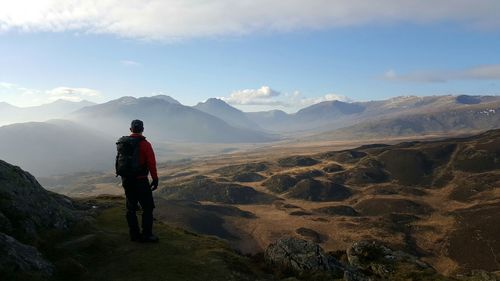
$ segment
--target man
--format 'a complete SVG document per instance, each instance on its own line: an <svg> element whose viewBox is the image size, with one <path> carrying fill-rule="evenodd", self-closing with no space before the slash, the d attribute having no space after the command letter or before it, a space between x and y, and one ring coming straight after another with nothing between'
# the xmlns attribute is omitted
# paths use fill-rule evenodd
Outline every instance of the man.
<svg viewBox="0 0 500 281"><path fill-rule="evenodd" d="M133 148L134 156L129 156L128 161L133 161L132 166L136 167L134 172L119 173L117 169L117 174L122 176L122 184L125 191L127 212L126 217L128 223L130 236L131 241L142 242L158 242L159 238L152 234L154 201L152 195L152 191L156 190L158 186L158 180L155 156L153 149L151 145L142 134L144 130L144 123L140 120L132 120L130 130L132 134L128 137L124 137L119 140L117 146L127 141ZM142 232L141 234L136 213L138 207L139 203L142 209ZM120 156L120 148L118 148L117 167ZM152 180L150 185L147 174L151 174Z"/></svg>

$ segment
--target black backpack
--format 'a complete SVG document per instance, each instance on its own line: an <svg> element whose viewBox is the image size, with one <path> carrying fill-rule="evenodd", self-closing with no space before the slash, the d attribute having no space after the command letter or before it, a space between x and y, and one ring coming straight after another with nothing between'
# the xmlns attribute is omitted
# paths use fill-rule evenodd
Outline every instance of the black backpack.
<svg viewBox="0 0 500 281"><path fill-rule="evenodd" d="M142 174L147 171L145 167L141 167L139 163L139 143L146 139L143 137L137 137L123 136L116 142L117 150L116 163L115 161L116 176L127 177L134 177Z"/></svg>

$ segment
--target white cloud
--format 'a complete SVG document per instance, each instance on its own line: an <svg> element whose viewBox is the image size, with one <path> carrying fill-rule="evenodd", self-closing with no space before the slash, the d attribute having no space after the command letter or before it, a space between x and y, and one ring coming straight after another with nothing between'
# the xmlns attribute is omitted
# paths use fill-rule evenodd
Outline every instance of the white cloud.
<svg viewBox="0 0 500 281"><path fill-rule="evenodd" d="M353 100L345 96L332 93L324 95L324 96L308 98L303 98L301 94L302 93L296 92L291 96L291 101L290 103L296 106L304 107L326 101L331 101L336 100L346 102L352 102Z"/></svg>
<svg viewBox="0 0 500 281"><path fill-rule="evenodd" d="M62 87L58 87L51 90L45 91L48 95L50 100L54 101L59 99L77 102L81 101L87 98L95 98L101 96L100 92L96 90L87 88L78 88Z"/></svg>
<svg viewBox="0 0 500 281"><path fill-rule="evenodd" d="M0 31L17 30L29 32L47 31L54 32L66 31L114 34L122 37L159 40L226 35L237 35L260 31L287 31L299 29L312 29L369 24L403 22L421 24L427 24L437 22L452 22L474 27L496 29L500 29L500 18L498 14L500 7L500 0L436 0L432 1L412 0L382 0L374 1L352 0L243 0L127 0L0 0Z"/></svg>
<svg viewBox="0 0 500 281"><path fill-rule="evenodd" d="M0 100L8 102L18 106L33 106L51 102L59 99L77 102L87 99L93 101L100 101L102 98L102 94L98 91L93 89L87 88L58 87L48 90L43 90L24 87L13 83L4 82L0 82Z"/></svg>
<svg viewBox="0 0 500 281"><path fill-rule="evenodd" d="M125 66L135 67L136 66L141 66L142 64L138 62L131 60L121 60L120 63L121 64Z"/></svg>
<svg viewBox="0 0 500 281"><path fill-rule="evenodd" d="M230 104L237 105L282 105L284 104L280 101L273 98L280 96L280 92L274 90L267 86L263 86L258 89L248 89L238 90L231 93L229 97L221 97L221 99Z"/></svg>
<svg viewBox="0 0 500 281"><path fill-rule="evenodd" d="M425 71L414 72L406 74L399 74L392 70L387 71L383 76L384 79L394 81L410 82L429 83L436 83L445 82L453 80L500 80L500 64L492 65L483 65L460 70Z"/></svg>
<svg viewBox="0 0 500 281"><path fill-rule="evenodd" d="M238 107L242 106L248 108L252 107L254 109L259 110L259 106L262 110L272 109L278 107L289 112L321 102L336 100L347 102L352 102L352 99L345 96L332 93L317 97L305 97L298 91L283 94L267 86L263 86L258 89L249 89L239 90L231 93L229 97L221 97L219 98L230 104Z"/></svg>

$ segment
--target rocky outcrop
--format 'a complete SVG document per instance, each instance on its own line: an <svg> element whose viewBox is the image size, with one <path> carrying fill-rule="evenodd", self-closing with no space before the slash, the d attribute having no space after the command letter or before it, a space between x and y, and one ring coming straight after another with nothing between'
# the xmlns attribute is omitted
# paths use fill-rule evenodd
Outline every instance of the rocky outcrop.
<svg viewBox="0 0 500 281"><path fill-rule="evenodd" d="M43 257L37 249L29 244L35 245L42 240L39 234L52 230L66 230L79 220L81 216L69 198L45 190L32 175L17 167L0 160L0 276L15 276L18 281L34 277L41 278L52 275L54 271L53 265Z"/></svg>
<svg viewBox="0 0 500 281"><path fill-rule="evenodd" d="M398 267L404 266L406 271L414 271L421 272L425 270L433 272L434 270L427 264L421 261L416 257L401 251L394 251L383 245L375 241L368 241L365 240L353 243L351 247L347 251L347 257L350 266L366 272L369 272L376 276L383 278L389 278L398 271Z"/></svg>
<svg viewBox="0 0 500 281"><path fill-rule="evenodd" d="M441 277L435 273L433 268L421 261L416 257L401 251L395 251L375 241L361 241L353 243L344 255L348 256L346 261L340 262L337 258L344 260L343 258L339 258L335 253L325 253L321 247L313 242L291 237L284 237L268 246L265 252L265 258L268 264L281 270L294 272L298 276L306 276L320 272L332 278L323 280L332 280L335 278L342 278L346 281L395 280L436 280Z"/></svg>
<svg viewBox="0 0 500 281"><path fill-rule="evenodd" d="M335 275L342 275L343 271L341 265L333 258L328 256L320 246L312 242L292 237L285 237L269 245L265 252L265 259L270 264L284 270L289 270L298 273L323 271L330 272Z"/></svg>
<svg viewBox="0 0 500 281"><path fill-rule="evenodd" d="M34 247L23 244L18 241L14 238L6 234L0 233L0 252L2 253L0 256L0 276L6 276L4 277L15 276L21 274L25 276L34 275L49 276L53 274L54 268L52 264L43 258L42 254Z"/></svg>
<svg viewBox="0 0 500 281"><path fill-rule="evenodd" d="M31 241L36 240L40 229L67 229L70 225L76 221L78 216L72 202L69 198L47 191L40 185L32 175L17 167L0 160L0 221L2 222L0 230L23 241Z"/></svg>

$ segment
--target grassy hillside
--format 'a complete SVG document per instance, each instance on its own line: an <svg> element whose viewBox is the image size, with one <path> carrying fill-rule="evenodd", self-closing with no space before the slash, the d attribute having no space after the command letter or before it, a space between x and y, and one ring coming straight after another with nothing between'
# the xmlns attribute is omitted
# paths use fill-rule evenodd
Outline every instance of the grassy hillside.
<svg viewBox="0 0 500 281"><path fill-rule="evenodd" d="M98 206L94 219L80 224L69 233L55 232L48 232L41 235L46 242L41 245L40 249L45 256L56 265L56 271L55 280L142 280L255 280L260 278L262 274L248 258L240 255L232 250L221 240L205 236L201 236L168 226L162 223L155 223L154 229L161 242L157 244L147 244L130 242L128 238L128 229L124 218L125 208L121 197L96 198L82 203ZM36 281L40 278L31 278Z"/></svg>

